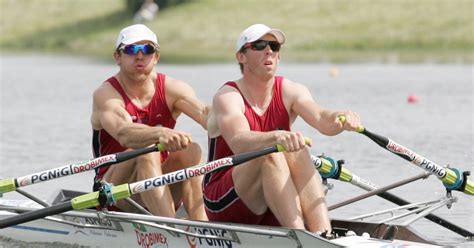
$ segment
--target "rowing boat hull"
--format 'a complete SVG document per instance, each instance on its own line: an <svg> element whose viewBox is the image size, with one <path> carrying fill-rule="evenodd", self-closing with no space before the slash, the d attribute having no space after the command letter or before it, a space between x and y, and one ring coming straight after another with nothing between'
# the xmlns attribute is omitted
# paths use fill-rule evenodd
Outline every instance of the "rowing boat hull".
<svg viewBox="0 0 474 248"><path fill-rule="evenodd" d="M66 244L99 247L140 247L144 248L155 247L276 247L343 247L347 246L354 247L437 247L429 245L400 240L388 241L366 238L359 236L348 237L337 239L332 241L326 240L305 231L295 230L288 232L288 237L280 237L269 235L215 229L202 227L186 226L181 230L196 232L194 233L213 235L220 237L224 237L235 238L235 240L228 240L209 238L194 237L183 235L178 236L171 231L167 231L159 228L142 225L130 224L121 224L122 230L101 229L91 228L78 228L67 225L55 223L53 227L49 221L43 219L32 222L0 230L0 236L8 237L16 241L31 242L36 244L41 243L56 243L60 242ZM274 231L279 229L266 229L270 231ZM297 235L293 238L289 235Z"/></svg>
<svg viewBox="0 0 474 248"><path fill-rule="evenodd" d="M356 235L328 240L303 230L223 223L202 222L127 213L86 211L71 211L69 213L37 220L7 228L0 229L0 235L9 239L14 245L16 241L44 244L61 242L67 244L101 247L137 247L141 248L160 247L289 247L435 247L429 244L417 243L426 241L420 237L415 238L416 242L401 240L387 240L375 239ZM332 222L335 228L353 228L358 235L365 231L374 233L375 228L380 232L384 231L381 225L350 221L336 220ZM0 220L17 214L10 211L0 211ZM19 212L26 211L25 207L16 207Z"/></svg>

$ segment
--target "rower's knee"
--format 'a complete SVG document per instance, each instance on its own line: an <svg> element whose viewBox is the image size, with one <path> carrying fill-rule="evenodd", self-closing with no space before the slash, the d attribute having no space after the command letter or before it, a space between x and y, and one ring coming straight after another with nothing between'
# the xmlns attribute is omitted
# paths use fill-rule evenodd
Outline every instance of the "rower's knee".
<svg viewBox="0 0 474 248"><path fill-rule="evenodd" d="M309 150L306 147L301 150L294 152L289 152L281 153L287 160L287 161L291 162L304 161L308 161L306 160L310 159L310 154Z"/></svg>
<svg viewBox="0 0 474 248"><path fill-rule="evenodd" d="M288 165L288 164L284 155L279 153L274 153L266 156L262 157L260 162L262 167L265 168L269 168L273 170L280 170L287 171Z"/></svg>
<svg viewBox="0 0 474 248"><path fill-rule="evenodd" d="M186 149L191 155L191 157L198 158L196 159L201 159L202 151L200 145L194 142L191 142Z"/></svg>
<svg viewBox="0 0 474 248"><path fill-rule="evenodd" d="M151 154L145 154L140 156L136 158L135 169L137 171L144 171L150 169L156 170L155 169L160 167L161 165L159 154L157 157L157 154L149 153Z"/></svg>
<svg viewBox="0 0 474 248"><path fill-rule="evenodd" d="M191 142L186 149L183 150L177 153L176 159L180 162L178 163L185 165L186 167L191 166L193 166L200 163L202 158L202 152L201 148L198 143L192 142Z"/></svg>

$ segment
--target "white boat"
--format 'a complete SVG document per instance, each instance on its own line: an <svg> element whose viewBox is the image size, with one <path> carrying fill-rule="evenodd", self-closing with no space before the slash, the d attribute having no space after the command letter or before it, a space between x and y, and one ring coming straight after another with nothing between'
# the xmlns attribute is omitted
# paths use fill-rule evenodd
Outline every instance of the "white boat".
<svg viewBox="0 0 474 248"><path fill-rule="evenodd" d="M249 225L195 221L183 219L161 217L142 214L107 211L89 210L71 211L57 215L47 217L6 228L0 229L0 235L11 244L56 244L61 243L65 244L98 247L139 247L143 248L154 247L319 247L441 247L424 238L408 226L392 225L360 221L342 220L331 220L337 237L332 239L327 239L307 231L284 228ZM32 200L12 200L0 199L0 220L43 207ZM56 204L78 194L78 192L62 190L52 205Z"/></svg>

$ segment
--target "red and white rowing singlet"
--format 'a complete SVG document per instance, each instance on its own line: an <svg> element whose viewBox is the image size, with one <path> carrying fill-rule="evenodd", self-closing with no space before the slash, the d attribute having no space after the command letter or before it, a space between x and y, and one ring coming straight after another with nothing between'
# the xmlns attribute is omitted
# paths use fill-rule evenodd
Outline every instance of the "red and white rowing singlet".
<svg viewBox="0 0 474 248"><path fill-rule="evenodd" d="M233 167L224 169L205 175L203 183L204 199L206 212L210 220L235 222L253 224L265 224L266 216L255 216L248 209L241 209L246 207L238 197L233 186L233 181L231 177ZM274 80L274 85L272 99L266 111L261 115L257 114L242 95L245 106L245 110L244 114L252 131L258 131L265 132L277 130L290 130L290 120L288 112L284 105L282 97L282 87L283 77L276 76ZM208 161L210 161L230 156L234 154L221 135L217 137L209 139L209 148ZM235 82L228 82L224 85L227 85L235 88L242 94ZM268 211L273 216L269 209ZM246 214L243 212L250 212Z"/></svg>
<svg viewBox="0 0 474 248"><path fill-rule="evenodd" d="M116 78L112 77L107 80L120 94L122 96L126 110L130 115L134 123L141 123L150 126L162 126L172 129L175 127L176 121L172 116L171 112L167 106L165 94L165 75L157 72L157 77L155 85L155 93L150 102L146 107L142 108L137 107L127 95ZM93 147L94 157L98 157L114 153L121 152L128 148L122 147L106 130L102 129L100 130L93 130ZM100 180L108 169L109 167L107 166L96 169L96 181ZM167 153L162 151L161 156L162 161L167 158Z"/></svg>

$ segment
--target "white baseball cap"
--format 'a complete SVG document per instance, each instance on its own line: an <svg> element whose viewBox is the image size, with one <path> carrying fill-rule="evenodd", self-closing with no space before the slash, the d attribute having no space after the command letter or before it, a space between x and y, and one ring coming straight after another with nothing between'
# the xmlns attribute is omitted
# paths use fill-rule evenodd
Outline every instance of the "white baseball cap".
<svg viewBox="0 0 474 248"><path fill-rule="evenodd" d="M121 30L119 34L117 39L115 48L117 48L122 44L128 45L131 44L135 43L139 41L146 40L150 41L156 44L159 49L159 47L158 40L156 34L151 30L149 28L142 24L136 24L127 27Z"/></svg>
<svg viewBox="0 0 474 248"><path fill-rule="evenodd" d="M237 52L247 43L249 43L255 41L259 39L263 36L267 34L272 34L277 40L280 44L284 44L286 39L284 33L281 31L277 29L272 29L269 27L263 24L254 24L243 31L237 41L236 46L236 52Z"/></svg>

